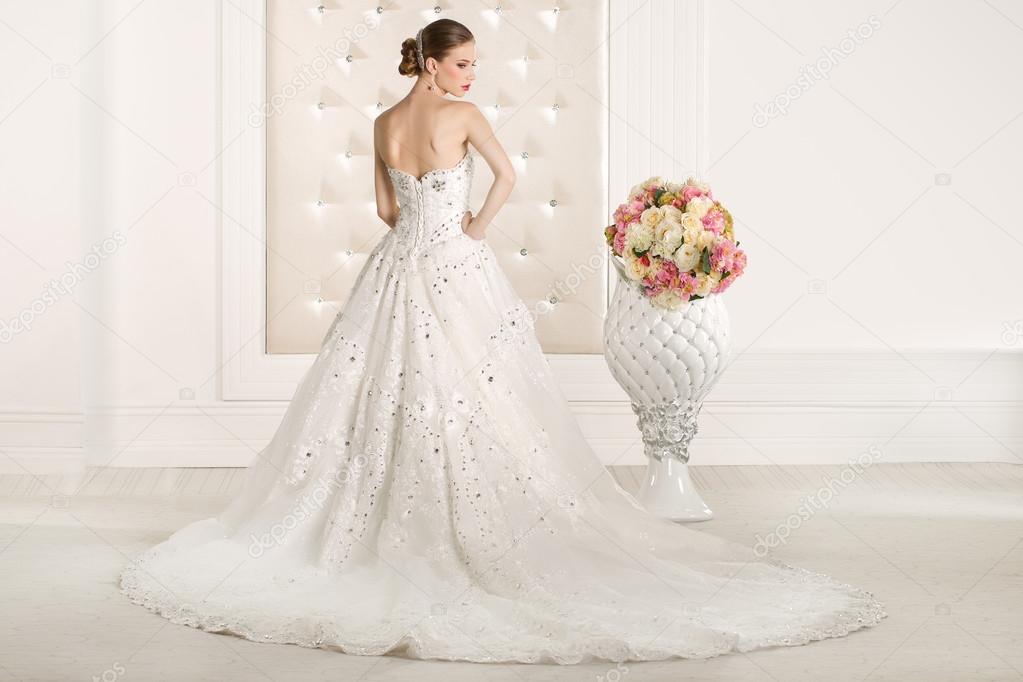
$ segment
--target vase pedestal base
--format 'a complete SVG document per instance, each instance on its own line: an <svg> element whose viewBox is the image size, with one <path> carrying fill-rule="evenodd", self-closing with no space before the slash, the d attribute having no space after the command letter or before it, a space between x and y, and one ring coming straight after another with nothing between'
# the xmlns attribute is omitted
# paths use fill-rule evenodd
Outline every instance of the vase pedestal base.
<svg viewBox="0 0 1023 682"><path fill-rule="evenodd" d="M689 473L688 464L673 457L665 457L660 460L649 458L645 479L637 495L637 499L643 507L656 516L678 522L692 522L710 520L713 516L713 512L705 503L692 482Z"/></svg>

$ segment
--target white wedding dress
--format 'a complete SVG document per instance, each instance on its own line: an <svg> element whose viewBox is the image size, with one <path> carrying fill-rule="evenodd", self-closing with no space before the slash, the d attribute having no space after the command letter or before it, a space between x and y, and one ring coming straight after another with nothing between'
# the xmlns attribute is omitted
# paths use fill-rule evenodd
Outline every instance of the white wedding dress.
<svg viewBox="0 0 1023 682"><path fill-rule="evenodd" d="M468 205L475 158L468 152L455 167L430 171L418 180L404 171L388 169L400 203L399 223L375 245L271 441L247 472L244 489L219 516L194 522L131 561L121 574L121 590L134 601L177 623L260 641L329 648L355 654L402 653L410 657L488 662L556 662L654 660L676 656L699 658L769 646L804 644L876 624L887 614L872 594L817 573L758 558L751 549L650 515L617 484L585 440L538 344L529 310L513 289L487 243L462 233L461 218Z"/></svg>

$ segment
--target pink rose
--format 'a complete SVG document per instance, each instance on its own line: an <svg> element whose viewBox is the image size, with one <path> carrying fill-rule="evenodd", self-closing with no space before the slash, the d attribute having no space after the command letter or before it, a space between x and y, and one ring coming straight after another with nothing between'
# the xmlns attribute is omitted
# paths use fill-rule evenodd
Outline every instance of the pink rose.
<svg viewBox="0 0 1023 682"><path fill-rule="evenodd" d="M673 282L678 275L678 269L676 264L672 261L667 261L662 261L660 270L655 275L656 280L661 286L666 287L671 286Z"/></svg>
<svg viewBox="0 0 1023 682"><path fill-rule="evenodd" d="M732 283L736 279L735 275L730 274L729 276L724 278L712 289L712 293L717 294L722 293L728 289Z"/></svg>
<svg viewBox="0 0 1023 682"><path fill-rule="evenodd" d="M620 255L623 253L626 239L626 230L620 228L615 235L613 241L613 246L615 253Z"/></svg>
<svg viewBox="0 0 1023 682"><path fill-rule="evenodd" d="M660 293L663 289L652 276L647 276L642 281L645 295L652 297Z"/></svg>
<svg viewBox="0 0 1023 682"><path fill-rule="evenodd" d="M696 292L698 281L696 276L689 272L679 274L679 288L680 292L686 300Z"/></svg>
<svg viewBox="0 0 1023 682"><path fill-rule="evenodd" d="M715 270L723 272L731 271L735 254L737 248L734 243L726 238L717 238L711 248L710 261L711 267Z"/></svg>
<svg viewBox="0 0 1023 682"><path fill-rule="evenodd" d="M691 185L685 185L682 190L682 196L686 203L699 196L704 196L708 193L698 187Z"/></svg>
<svg viewBox="0 0 1023 682"><path fill-rule="evenodd" d="M702 219L702 223L706 229L717 235L721 234L726 224L723 212L716 207L709 210Z"/></svg>
<svg viewBox="0 0 1023 682"><path fill-rule="evenodd" d="M732 268L730 272L737 277L743 273L747 264L747 258L746 253L742 250L737 248L732 263Z"/></svg>

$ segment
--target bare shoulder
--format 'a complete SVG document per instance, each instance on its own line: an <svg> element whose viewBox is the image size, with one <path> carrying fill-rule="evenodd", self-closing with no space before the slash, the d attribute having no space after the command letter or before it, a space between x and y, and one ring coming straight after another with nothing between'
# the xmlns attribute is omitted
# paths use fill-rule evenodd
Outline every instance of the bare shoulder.
<svg viewBox="0 0 1023 682"><path fill-rule="evenodd" d="M373 120L373 130L374 144L378 147L382 146L381 141L387 137L387 133L391 128L394 106L377 115Z"/></svg>
<svg viewBox="0 0 1023 682"><path fill-rule="evenodd" d="M408 108L408 104L405 98L396 102L376 115L374 122L374 128L386 128L394 122L400 122L400 118Z"/></svg>
<svg viewBox="0 0 1023 682"><path fill-rule="evenodd" d="M464 120L468 120L480 113L479 109L474 102L461 100L456 100L447 102L448 111L460 117Z"/></svg>
<svg viewBox="0 0 1023 682"><path fill-rule="evenodd" d="M450 112L453 123L466 140L477 146L481 131L487 126L483 123L486 119L476 104L471 101L450 101L446 112Z"/></svg>

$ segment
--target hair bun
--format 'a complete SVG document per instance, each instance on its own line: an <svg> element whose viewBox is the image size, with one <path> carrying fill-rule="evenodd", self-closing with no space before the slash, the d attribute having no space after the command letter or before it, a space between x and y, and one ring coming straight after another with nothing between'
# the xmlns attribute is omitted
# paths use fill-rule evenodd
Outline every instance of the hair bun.
<svg viewBox="0 0 1023 682"><path fill-rule="evenodd" d="M442 18L429 23L420 30L422 50L421 56L425 65L426 58L431 58L440 61L453 49L475 39L470 30L462 24L452 19ZM401 51L402 59L397 71L402 75L414 77L423 72L426 68L420 67L417 52L417 42L416 37L409 37L402 41Z"/></svg>
<svg viewBox="0 0 1023 682"><path fill-rule="evenodd" d="M414 37L409 37L402 41L401 50L402 60L398 67L399 74L407 76L415 76L418 72L418 63L416 55L416 41Z"/></svg>

